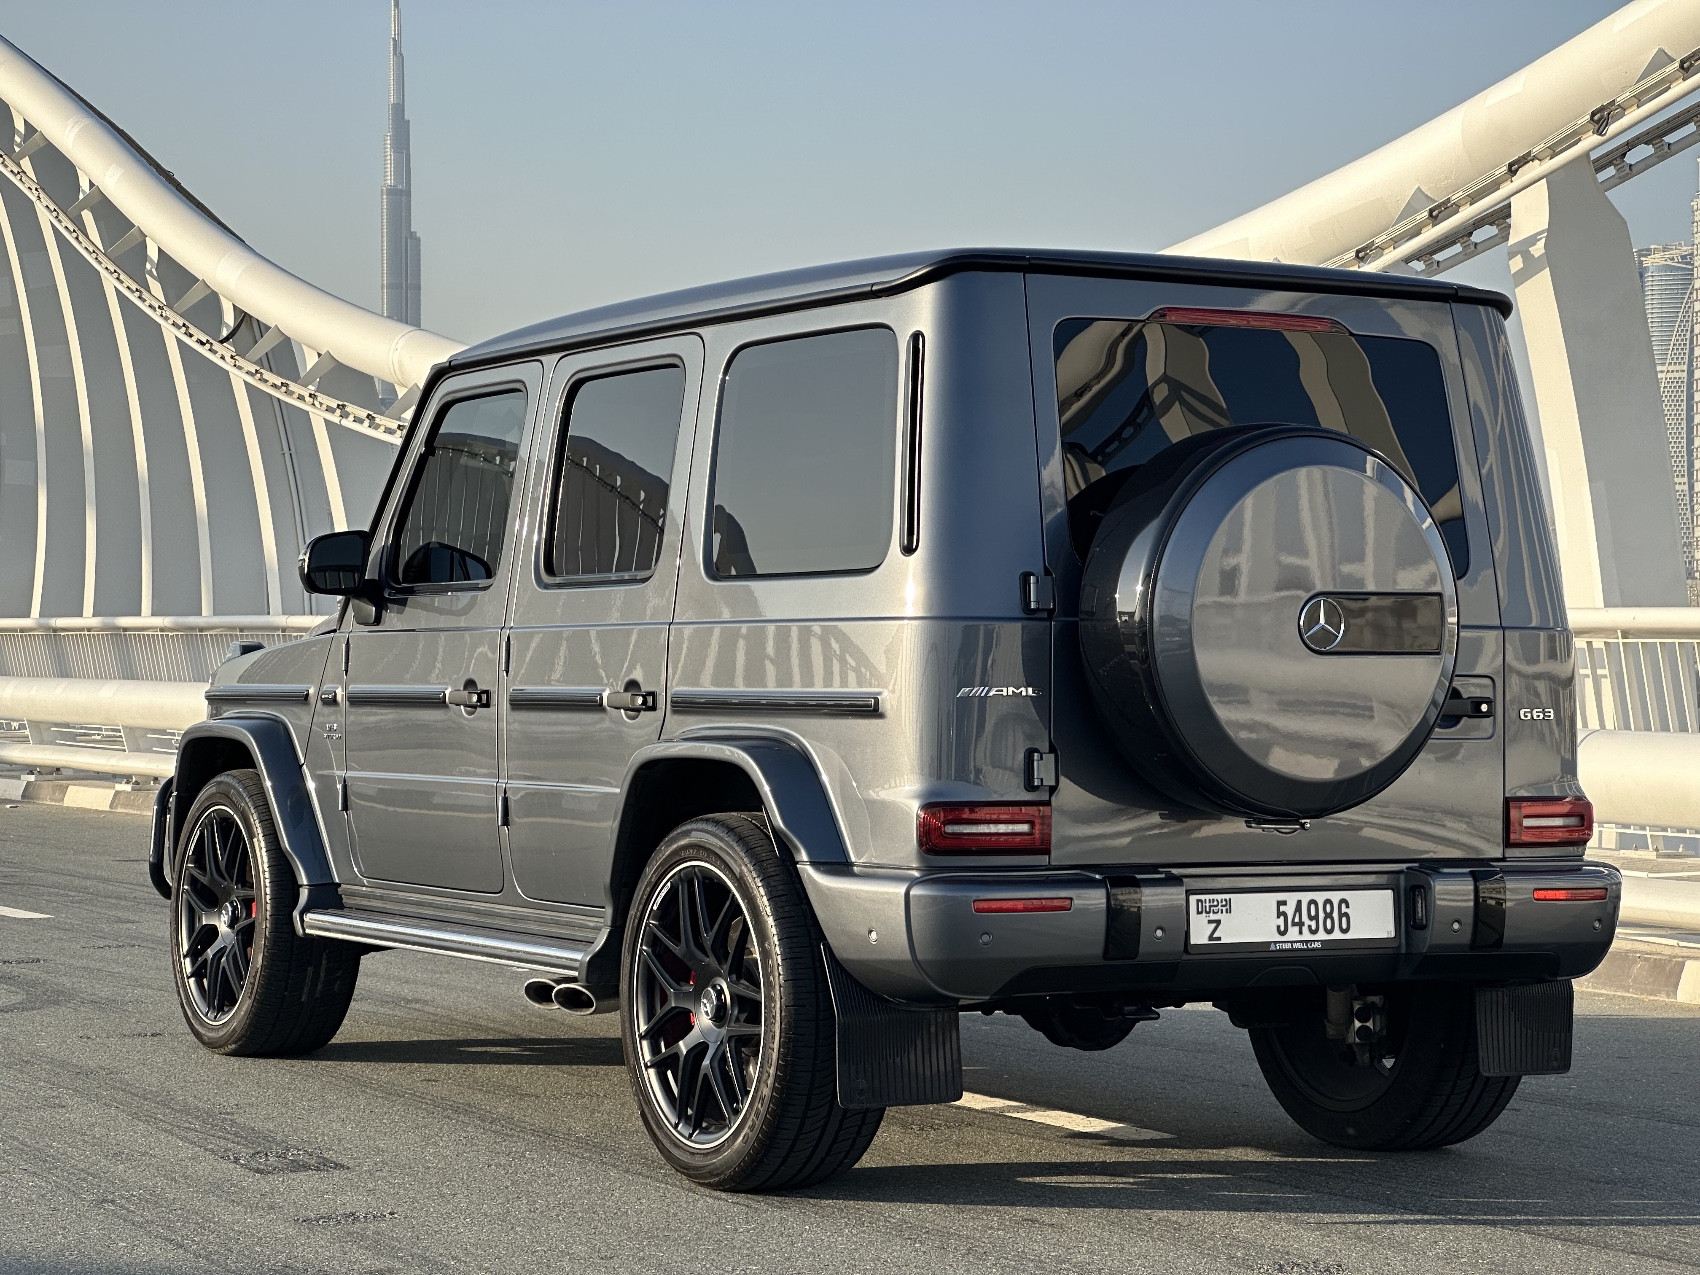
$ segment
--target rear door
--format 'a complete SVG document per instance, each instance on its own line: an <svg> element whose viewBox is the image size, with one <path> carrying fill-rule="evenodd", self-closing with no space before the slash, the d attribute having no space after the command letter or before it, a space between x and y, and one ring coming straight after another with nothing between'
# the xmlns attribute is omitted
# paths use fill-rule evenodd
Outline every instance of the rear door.
<svg viewBox="0 0 1700 1275"><path fill-rule="evenodd" d="M1190 434L1233 425L1292 423L1344 430L1383 454L1417 487L1430 507L1452 558L1460 606L1460 644L1454 684L1464 694L1497 698L1503 654L1497 586L1456 337L1448 304L1251 291L1202 285L1029 276L1032 371L1045 506L1047 563L1058 580L1054 728L1062 779L1053 799L1055 862L1251 863L1465 857L1496 853L1502 838L1504 761L1496 720L1445 719L1412 767L1379 797L1287 836L1248 827L1243 821L1179 811L1137 777L1102 726L1080 666L1077 600L1081 565L1093 532L1092 483L1143 463ZM1245 326L1205 314L1159 316L1162 309L1331 317L1346 333Z"/></svg>
<svg viewBox="0 0 1700 1275"><path fill-rule="evenodd" d="M546 464L539 466L529 525L539 528L536 544L517 581L509 640L505 778L509 819L509 852L518 889L529 898L603 907L621 784L633 754L659 736L667 697L668 632L677 579L681 524L702 365L702 341L688 336L561 358L551 378Z"/></svg>

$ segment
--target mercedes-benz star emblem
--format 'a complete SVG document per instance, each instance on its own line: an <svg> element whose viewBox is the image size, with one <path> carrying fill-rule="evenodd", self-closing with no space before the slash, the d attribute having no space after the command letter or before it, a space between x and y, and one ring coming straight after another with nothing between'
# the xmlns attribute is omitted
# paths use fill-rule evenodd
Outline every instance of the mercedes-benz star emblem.
<svg viewBox="0 0 1700 1275"><path fill-rule="evenodd" d="M1347 627L1342 609L1334 600L1325 596L1317 596L1308 601L1300 613L1299 628L1302 640L1312 651L1325 652L1335 649L1345 637Z"/></svg>

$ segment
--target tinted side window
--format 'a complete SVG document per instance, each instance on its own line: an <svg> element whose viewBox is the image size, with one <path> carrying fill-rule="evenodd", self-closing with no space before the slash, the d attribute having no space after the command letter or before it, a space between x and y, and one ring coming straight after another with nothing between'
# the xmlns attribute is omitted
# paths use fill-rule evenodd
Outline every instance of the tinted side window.
<svg viewBox="0 0 1700 1275"><path fill-rule="evenodd" d="M891 539L895 464L898 354L895 335L889 329L871 328L787 340L746 348L734 357L725 376L711 494L714 572L719 578L870 570L884 560Z"/></svg>
<svg viewBox="0 0 1700 1275"><path fill-rule="evenodd" d="M522 389L457 401L440 414L423 449L414 484L397 533L395 565L397 582L408 585L478 582L491 579L500 567L519 446L525 422L526 395Z"/></svg>
<svg viewBox="0 0 1700 1275"><path fill-rule="evenodd" d="M652 572L659 556L685 388L685 370L673 366L593 379L576 386L569 404L564 444L558 460L554 514L544 553L544 573L556 579L602 576L643 576Z"/></svg>
<svg viewBox="0 0 1700 1275"><path fill-rule="evenodd" d="M1347 432L1382 454L1415 486L1432 511L1460 578L1468 569L1469 549L1459 488L1458 463L1438 353L1423 341L1326 331L1270 330L1146 321L1076 319L1059 323L1054 336L1059 410L1071 528L1077 550L1084 558L1103 513L1128 474L1173 442L1206 430L1230 426L1280 423L1318 426Z"/></svg>

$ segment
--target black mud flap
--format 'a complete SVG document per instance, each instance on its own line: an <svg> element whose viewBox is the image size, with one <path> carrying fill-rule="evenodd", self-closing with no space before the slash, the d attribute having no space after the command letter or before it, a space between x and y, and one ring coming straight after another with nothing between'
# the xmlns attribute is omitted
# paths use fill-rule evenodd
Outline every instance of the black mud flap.
<svg viewBox="0 0 1700 1275"><path fill-rule="evenodd" d="M1561 1074L1571 1068L1573 1025L1573 983L1568 979L1540 983L1499 987L1479 986L1475 993L1475 1006L1479 1071L1490 1077Z"/></svg>
<svg viewBox="0 0 1700 1275"><path fill-rule="evenodd" d="M854 980L823 943L822 949L836 1016L836 1066L838 1102L847 1110L955 1102L963 1093L959 1017L957 1009L909 1009L878 996Z"/></svg>

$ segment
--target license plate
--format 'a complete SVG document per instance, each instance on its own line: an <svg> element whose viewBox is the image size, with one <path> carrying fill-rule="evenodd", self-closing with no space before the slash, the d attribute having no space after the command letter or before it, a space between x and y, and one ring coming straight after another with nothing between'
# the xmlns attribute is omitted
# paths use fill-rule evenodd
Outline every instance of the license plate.
<svg viewBox="0 0 1700 1275"><path fill-rule="evenodd" d="M1302 951L1357 945L1387 946L1395 939L1394 892L1388 889L1244 891L1188 894L1189 951L1227 950Z"/></svg>

